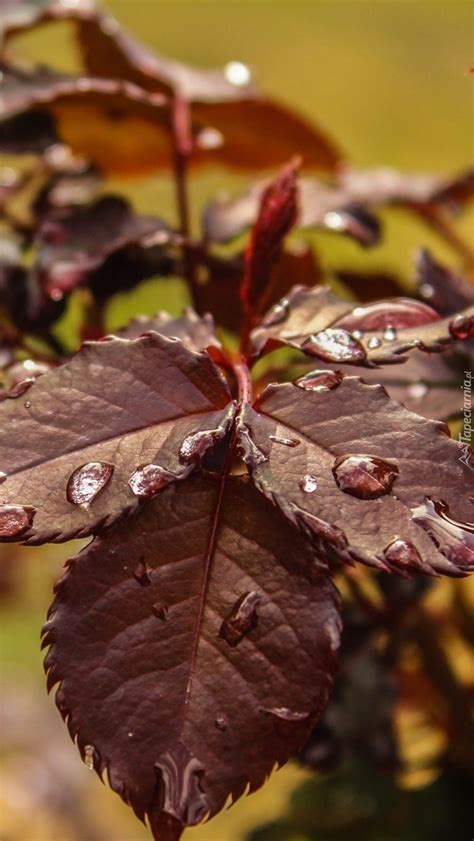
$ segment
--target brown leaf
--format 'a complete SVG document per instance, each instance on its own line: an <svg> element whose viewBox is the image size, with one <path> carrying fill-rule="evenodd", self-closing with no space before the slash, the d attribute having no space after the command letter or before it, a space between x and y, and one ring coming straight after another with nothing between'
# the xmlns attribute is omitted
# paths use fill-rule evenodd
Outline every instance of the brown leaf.
<svg viewBox="0 0 474 841"><path fill-rule="evenodd" d="M446 316L451 315L474 303L474 284L467 279L444 266L432 257L428 251L424 249L417 254L416 267L416 281L421 298L441 314Z"/></svg>
<svg viewBox="0 0 474 841"><path fill-rule="evenodd" d="M116 525L69 563L67 573L59 584L45 629L44 644L51 646L45 661L49 687L59 682L55 700L84 758L100 774L107 770L111 787L142 817L148 816L156 840L179 838L183 828L221 810L230 794L232 801L262 785L276 763L280 766L303 744L326 703L333 676L340 631L339 599L309 543L243 478L230 478L226 483L197 476L164 492L132 521ZM147 585L136 578L137 565L147 573Z"/></svg>
<svg viewBox="0 0 474 841"><path fill-rule="evenodd" d="M186 308L182 316L174 318L164 311L152 317L138 317L134 319L124 328L117 332L120 337L130 339L135 339L151 331L166 336L179 338L185 346L194 351L201 351L211 346L221 348L220 343L214 333L215 329L213 317L208 313L201 317L196 314L192 308Z"/></svg>
<svg viewBox="0 0 474 841"><path fill-rule="evenodd" d="M278 505L290 520L346 561L356 559L370 565L406 574L416 573L460 575L474 568L474 535L472 493L472 469L461 458L463 451L449 436L446 426L411 413L389 398L382 386L370 386L353 377L326 379L306 377L294 384L270 385L258 399L253 408L245 407L239 420L242 453L257 487Z"/></svg>
<svg viewBox="0 0 474 841"><path fill-rule="evenodd" d="M42 376L23 395L0 404L0 468L6 477L0 486L0 533L4 539L19 539L31 543L66 540L75 535L87 535L116 519L168 483L186 477L207 449L224 437L234 411L226 382L208 356L191 352L178 340L150 334L134 341L114 338L86 345L70 362ZM12 506L23 507L33 513L27 525L19 515L17 530L8 511L8 522L2 531L1 521L2 511Z"/></svg>

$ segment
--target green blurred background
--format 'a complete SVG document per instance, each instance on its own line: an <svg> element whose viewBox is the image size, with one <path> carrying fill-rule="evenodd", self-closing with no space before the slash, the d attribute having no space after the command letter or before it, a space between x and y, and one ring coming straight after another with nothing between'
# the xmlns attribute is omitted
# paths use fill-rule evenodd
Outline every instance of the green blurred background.
<svg viewBox="0 0 474 841"><path fill-rule="evenodd" d="M385 164L413 171L455 172L472 161L474 132L472 103L473 77L468 74L474 30L474 7L470 0L174 0L110 0L107 7L139 37L165 53L196 64L219 65L236 58L249 64L264 89L292 104L331 133L357 166ZM50 699L46 698L38 634L51 598L51 590L65 559L80 547L73 546L24 549L3 546L1 655L3 768L0 779L0 841L140 841L149 837L125 807L82 766ZM351 242L320 233L312 237L324 261L337 261L337 265L395 269L410 279L414 249L422 245L431 247L436 256L456 264L455 257L432 233L399 212L384 213L386 236L383 244L366 252ZM250 829L285 812L292 789L309 775L292 765L278 772L261 792L244 799L207 826L185 832L185 841L244 841ZM151 312L162 306L176 312L187 299L180 284L151 281L131 294L111 302L108 327L115 328L136 312ZM71 70L75 65L74 50L65 27L58 25L18 40L18 53L34 54L52 65ZM115 181L112 187L128 192L139 209L174 218L172 191L167 177L129 183ZM193 180L194 225L206 200L219 190L234 191L248 180L220 169L198 173ZM460 219L460 229L468 237L474 221L472 213ZM73 312L62 329L73 330Z"/></svg>

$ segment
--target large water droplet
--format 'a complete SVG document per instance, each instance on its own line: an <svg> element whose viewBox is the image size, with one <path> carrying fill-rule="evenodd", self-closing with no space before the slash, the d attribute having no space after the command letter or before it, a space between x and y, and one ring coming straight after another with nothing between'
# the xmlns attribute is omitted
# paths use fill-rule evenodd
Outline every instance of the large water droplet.
<svg viewBox="0 0 474 841"><path fill-rule="evenodd" d="M454 339L460 340L464 340L474 336L474 315L467 316L460 314L451 321L449 325L449 330Z"/></svg>
<svg viewBox="0 0 474 841"><path fill-rule="evenodd" d="M96 757L96 751L92 745L86 745L84 749L84 762L86 766L89 770L93 771L95 767Z"/></svg>
<svg viewBox="0 0 474 841"><path fill-rule="evenodd" d="M140 585L144 587L151 586L152 582L151 575L151 571L147 564L142 561L139 561L135 568L133 575L136 580Z"/></svg>
<svg viewBox="0 0 474 841"><path fill-rule="evenodd" d="M272 442L283 445L288 447L293 448L297 447L301 442L297 439L283 437L275 435L270 435L269 438Z"/></svg>
<svg viewBox="0 0 474 841"><path fill-rule="evenodd" d="M239 434L238 445L238 450L245 462L252 468L268 461L268 457L257 445L252 438L248 426L241 422L240 421L238 429Z"/></svg>
<svg viewBox="0 0 474 841"><path fill-rule="evenodd" d="M175 749L162 755L154 765L159 777L161 785L162 811L178 820L182 824L191 826L199 822L210 808L201 786L201 780L204 774L204 769L202 765L180 742Z"/></svg>
<svg viewBox="0 0 474 841"><path fill-rule="evenodd" d="M110 480L114 471L114 465L103 462L90 462L76 469L71 475L68 481L67 486L66 495L69 502L79 505L87 505L94 500L105 487Z"/></svg>
<svg viewBox="0 0 474 841"><path fill-rule="evenodd" d="M360 499L375 499L390 492L392 485L398 475L398 469L393 463L389 463L377 457L366 455L350 455L337 458L333 470L336 481L341 490Z"/></svg>
<svg viewBox="0 0 474 841"><path fill-rule="evenodd" d="M448 560L464 570L474 569L474 523L459 522L449 515L449 506L442 500L434 500L427 497L422 504L411 511L414 522L421 526L429 535L440 551Z"/></svg>
<svg viewBox="0 0 474 841"><path fill-rule="evenodd" d="M0 506L0 538L6 538L18 536L28 529L31 525L35 514L35 509L18 505L13 505L5 504Z"/></svg>
<svg viewBox="0 0 474 841"><path fill-rule="evenodd" d="M396 338L396 328L411 327L434 322L439 320L439 314L431 307L417 300L408 298L399 298L374 302L359 306L346 315L337 320L336 326L341 327L352 332L357 329L367 332L373 332L386 329L395 331L395 335L392 339L385 337L389 342Z"/></svg>
<svg viewBox="0 0 474 841"><path fill-rule="evenodd" d="M207 430L201 430L191 434L186 437L181 444L179 451L179 459L182 464L192 464L198 462L214 445L223 440L233 421L235 414L236 404L232 403L226 413L221 423L213 429Z"/></svg>
<svg viewBox="0 0 474 841"><path fill-rule="evenodd" d="M216 727L219 731L224 732L228 729L228 723L225 717L223 716L218 716L215 720L215 725Z"/></svg>
<svg viewBox="0 0 474 841"><path fill-rule="evenodd" d="M302 491L309 494L315 492L317 489L317 478L313 475L307 474L300 480L299 485Z"/></svg>
<svg viewBox="0 0 474 841"><path fill-rule="evenodd" d="M271 327L279 325L287 319L290 310L289 301L284 297L280 302L274 305L266 315L262 322L262 327Z"/></svg>
<svg viewBox="0 0 474 841"><path fill-rule="evenodd" d="M290 735L299 727L307 722L310 715L308 712L297 712L285 707L274 707L272 708L261 708L261 712L268 717L272 719L276 732L282 737L286 737Z"/></svg>
<svg viewBox="0 0 474 841"><path fill-rule="evenodd" d="M324 392L335 388L340 385L343 379L343 373L340 371L334 371L321 369L310 372L297 380L295 384L299 387L307 391Z"/></svg>
<svg viewBox="0 0 474 841"><path fill-rule="evenodd" d="M168 617L169 608L166 604L159 602L155 602L152 607L152 611L155 616L162 621L166 621ZM151 584L151 579L150 582Z"/></svg>
<svg viewBox="0 0 474 841"><path fill-rule="evenodd" d="M402 539L398 538L386 547L383 553L383 558L388 562L390 566L394 566L402 571L407 570L418 570L424 566L420 554L414 545Z"/></svg>
<svg viewBox="0 0 474 841"><path fill-rule="evenodd" d="M261 602L261 597L256 591L250 591L239 598L233 608L226 620L222 623L219 634L231 647L236 647L241 641L245 635L254 630L258 622L258 614L257 610Z"/></svg>
<svg viewBox="0 0 474 841"><path fill-rule="evenodd" d="M303 343L302 348L304 352L310 355L319 357L329 362L363 362L366 358L366 354L362 345L349 333L345 330L341 329L327 328L327 329L311 336Z"/></svg>
<svg viewBox="0 0 474 841"><path fill-rule="evenodd" d="M176 477L160 466L155 464L147 464L136 469L131 475L128 482L131 489L136 496L148 498L152 496L175 480Z"/></svg>

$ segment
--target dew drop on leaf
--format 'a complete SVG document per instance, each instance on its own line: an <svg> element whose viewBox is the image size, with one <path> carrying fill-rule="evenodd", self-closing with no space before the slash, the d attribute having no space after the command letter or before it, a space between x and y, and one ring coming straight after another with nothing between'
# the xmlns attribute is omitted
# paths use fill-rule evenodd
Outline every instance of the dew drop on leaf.
<svg viewBox="0 0 474 841"><path fill-rule="evenodd" d="M152 611L155 617L156 617L162 621L166 621L168 617L169 608L166 604L159 602L155 602L152 607ZM151 579L150 582L151 584Z"/></svg>
<svg viewBox="0 0 474 841"><path fill-rule="evenodd" d="M236 647L241 641L246 634L255 629L258 622L258 615L257 610L261 602L261 597L256 591L250 591L239 598L233 608L226 620L222 623L219 634L231 647Z"/></svg>
<svg viewBox="0 0 474 841"><path fill-rule="evenodd" d="M31 508L27 508L18 505L0 504L0 538L14 537L19 535L29 528L33 520L35 511Z"/></svg>
<svg viewBox="0 0 474 841"><path fill-rule="evenodd" d="M288 447L293 448L297 447L301 442L297 439L288 438L274 435L270 435L269 438L272 442L283 445Z"/></svg>
<svg viewBox="0 0 474 841"><path fill-rule="evenodd" d="M240 423L239 428L239 434L238 449L245 462L248 463L251 467L262 464L268 461L268 457L256 444L251 436L249 428L246 424Z"/></svg>
<svg viewBox="0 0 474 841"><path fill-rule="evenodd" d="M372 336L368 341L367 344L370 349L375 349L381 346L382 342L380 338L376 336Z"/></svg>
<svg viewBox="0 0 474 841"><path fill-rule="evenodd" d="M287 319L289 312L289 301L285 298L273 306L265 317L262 322L262 327L272 327L280 324Z"/></svg>
<svg viewBox="0 0 474 841"><path fill-rule="evenodd" d="M228 729L228 723L225 717L223 716L218 716L215 720L215 726L219 731L224 732Z"/></svg>
<svg viewBox="0 0 474 841"><path fill-rule="evenodd" d="M79 505L86 505L93 501L104 488L110 480L114 471L114 465L103 462L90 462L76 469L71 475L68 481L66 495L69 502Z"/></svg>
<svg viewBox="0 0 474 841"><path fill-rule="evenodd" d="M451 321L449 325L449 330L454 339L460 340L464 340L474 336L474 316L465 316L460 314Z"/></svg>
<svg viewBox="0 0 474 841"><path fill-rule="evenodd" d="M389 325L384 329L383 333L383 337L385 341L395 341L397 337L397 332L396 330L393 326Z"/></svg>
<svg viewBox="0 0 474 841"><path fill-rule="evenodd" d="M390 492L392 485L398 474L398 468L394 465L384 461L377 457L366 455L350 455L337 458L332 470L339 488L346 493L361 499L375 499Z"/></svg>
<svg viewBox="0 0 474 841"><path fill-rule="evenodd" d="M0 484L3 484L6 480L8 478L8 474L2 471L0 471Z"/></svg>
<svg viewBox="0 0 474 841"><path fill-rule="evenodd" d="M135 569L133 574L135 579L141 586L146 587L152 585L151 571L147 565L143 561L139 561Z"/></svg>
<svg viewBox="0 0 474 841"><path fill-rule="evenodd" d="M295 384L299 387L307 391L324 392L335 388L340 385L343 375L341 371L334 371L321 369L310 372L297 380Z"/></svg>
<svg viewBox="0 0 474 841"><path fill-rule="evenodd" d="M418 399L423 397L427 394L428 390L428 386L424 383L414 383L408 387L408 394L413 398Z"/></svg>
<svg viewBox="0 0 474 841"><path fill-rule="evenodd" d="M358 340L345 330L341 329L328 328L316 334L311 335L302 345L302 349L309 355L317 356L329 362L360 362L366 359L366 354L364 349Z"/></svg>
<svg viewBox="0 0 474 841"><path fill-rule="evenodd" d="M315 492L317 488L317 481L316 477L310 474L307 474L300 480L299 485L302 491L309 494Z"/></svg>
<svg viewBox="0 0 474 841"><path fill-rule="evenodd" d="M456 521L449 514L449 506L442 500L434 500L427 497L422 504L412 510L412 519L427 532L442 554L450 561L463 569L469 570L474 569L474 524Z"/></svg>
<svg viewBox="0 0 474 841"><path fill-rule="evenodd" d="M84 749L84 762L87 768L92 771L94 770L95 764L96 753L94 747L91 745L86 745Z"/></svg>
<svg viewBox="0 0 474 841"><path fill-rule="evenodd" d="M131 489L136 496L149 498L175 480L176 477L160 466L155 464L146 464L136 469L131 475L128 482Z"/></svg>
<svg viewBox="0 0 474 841"><path fill-rule="evenodd" d="M16 398L21 396L25 394L35 381L35 377L30 377L25 379L24 379L14 385L9 391L7 395L10 398Z"/></svg>
<svg viewBox="0 0 474 841"><path fill-rule="evenodd" d="M423 563L420 554L414 545L402 539L398 538L388 545L383 552L383 557L389 564L402 570L407 569L418 569L423 567Z"/></svg>
<svg viewBox="0 0 474 841"><path fill-rule="evenodd" d="M306 722L310 714L306 712L297 712L285 707L275 707L271 708L261 708L261 712L268 717L272 719L276 733L283 737L287 737L300 725Z"/></svg>

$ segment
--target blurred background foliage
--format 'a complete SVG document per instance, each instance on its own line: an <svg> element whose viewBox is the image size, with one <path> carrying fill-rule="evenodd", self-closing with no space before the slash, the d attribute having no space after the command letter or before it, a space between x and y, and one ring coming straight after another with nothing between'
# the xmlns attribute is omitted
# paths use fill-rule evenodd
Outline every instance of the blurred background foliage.
<svg viewBox="0 0 474 841"><path fill-rule="evenodd" d="M164 52L197 65L221 65L235 58L249 64L264 89L296 107L332 134L357 166L385 164L411 171L456 172L471 162L473 149L471 49L474 26L471 2L462 0L110 0L107 7L139 37ZM468 814L473 795L468 724L459 727L459 698L443 694L441 687L459 682L472 697L473 588L467 582L443 581L430 590L423 603L428 627L435 630L434 674L426 674L427 662L409 640L398 660L398 698L395 711L395 734L404 767L384 776L355 748L335 772L315 775L295 763L276 773L262 791L243 800L208 825L185 832L185 841L338 841L350 837L357 841L430 841L471 838ZM1 674L2 769L0 779L0 841L140 841L149 837L117 797L102 787L80 762L50 698L46 697L38 635L62 564L81 544L35 548L0 546ZM366 252L348 239L319 232L309 235L324 264L400 271L409 287L414 249L423 245L455 267L457 261L446 245L410 216L394 210L384 212L385 236L381 244ZM160 307L177 314L188 299L182 282L156 279L110 301L107 318L109 330L117 328L136 313L153 313ZM76 68L75 51L66 26L58 24L18 39L15 52L33 55L63 70ZM172 181L162 176L139 181L112 181L105 188L128 194L138 210L174 219ZM204 204L217 193L231 193L247 185L248 178L217 168L196 172L192 181L193 223L196 231ZM441 772L436 762L448 742L465 747L454 767ZM355 692L351 698L356 718L371 716L377 697ZM69 346L75 345L75 296L61 327L62 337ZM474 220L472 210L460 220L460 231L469 236ZM367 573L361 571L359 585L372 587Z"/></svg>

